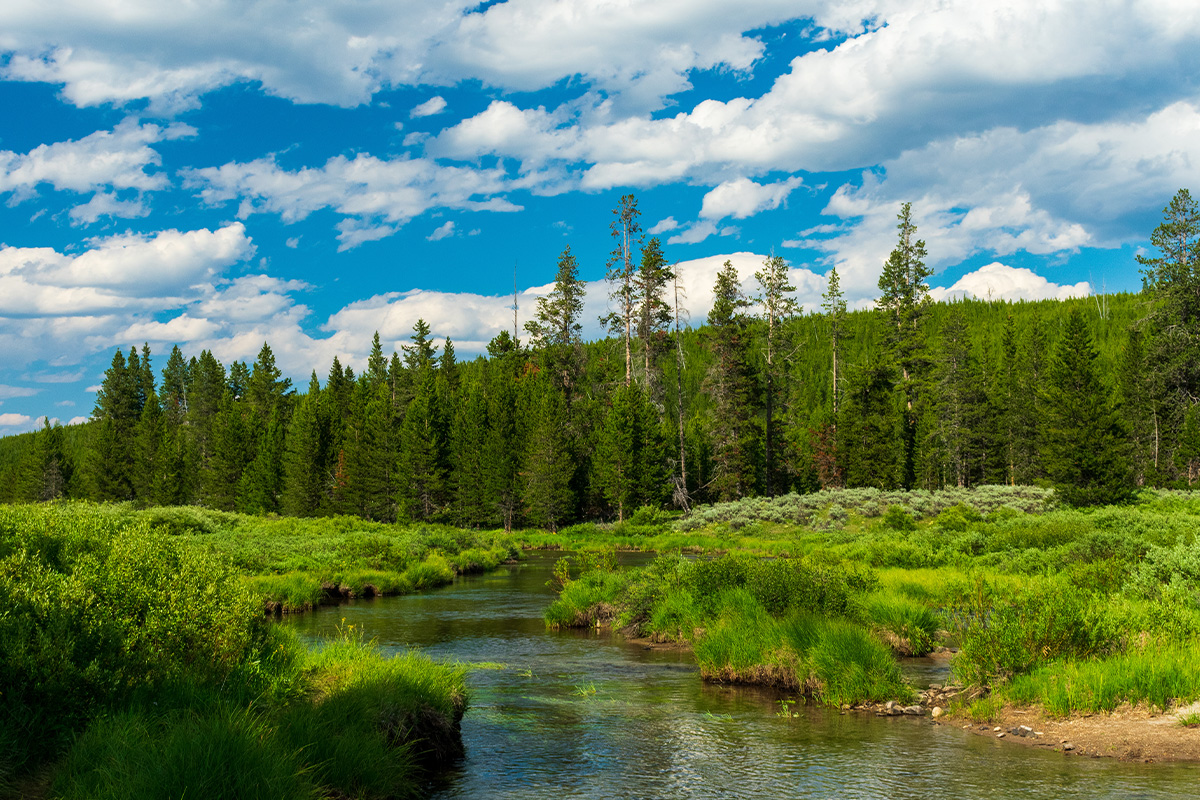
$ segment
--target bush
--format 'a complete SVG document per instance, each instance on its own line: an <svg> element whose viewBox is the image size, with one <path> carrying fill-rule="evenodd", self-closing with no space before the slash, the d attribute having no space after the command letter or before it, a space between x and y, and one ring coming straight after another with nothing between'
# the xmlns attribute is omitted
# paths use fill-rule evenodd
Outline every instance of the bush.
<svg viewBox="0 0 1200 800"><path fill-rule="evenodd" d="M955 604L949 613L961 648L952 663L952 669L959 678L973 685L988 686L1005 683L1047 661L1062 657L1083 658L1106 652L1115 644L1112 633L1091 606L1092 595L1074 587L1051 583L1006 596L998 596L985 581L980 580L972 593Z"/></svg>
<svg viewBox="0 0 1200 800"><path fill-rule="evenodd" d="M911 531L916 530L916 522L911 513L904 505L889 505L883 517L883 523L885 527L897 531Z"/></svg>

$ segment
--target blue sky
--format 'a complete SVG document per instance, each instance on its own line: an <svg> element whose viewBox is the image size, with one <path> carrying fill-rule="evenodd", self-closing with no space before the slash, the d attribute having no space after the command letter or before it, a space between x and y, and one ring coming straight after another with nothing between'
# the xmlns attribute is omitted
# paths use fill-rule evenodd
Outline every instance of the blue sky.
<svg viewBox="0 0 1200 800"><path fill-rule="evenodd" d="M710 0L511 0L501 3L412 0L195 2L176 8L152 0L99 2L8 0L0 15L0 434L32 429L44 414L66 422L86 417L114 348L149 342L160 368L171 346L250 362L266 339L282 367L301 385L313 367L323 376L334 355L360 366L376 329L389 350L406 340L418 316L469 357L510 322L514 266L523 323L569 244L589 282L588 334L598 336L611 211L623 193L636 193L645 231L659 236L684 276L692 320L704 319L716 270L728 257L747 281L768 252L788 259L802 304L814 310L833 265L856 306L870 306L901 202L910 201L936 273L933 293L1032 299L1139 288L1135 257L1178 187L1199 188L1200 8L1193 0L1005 0L749 0L736 5Z"/></svg>

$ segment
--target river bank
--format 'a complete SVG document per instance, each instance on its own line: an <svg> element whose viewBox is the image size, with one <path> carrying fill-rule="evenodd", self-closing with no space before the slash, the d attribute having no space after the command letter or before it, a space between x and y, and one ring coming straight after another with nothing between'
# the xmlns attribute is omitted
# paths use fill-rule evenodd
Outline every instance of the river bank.
<svg viewBox="0 0 1200 800"><path fill-rule="evenodd" d="M142 520L86 503L45 506L0 506L0 697L0 796L104 799L198 797L249 800L310 800L314 797L390 798L416 795L428 777L449 767L462 753L460 724L468 702L464 666L441 664L417 652L384 653L351 624L312 648L262 616L263 601L225 557Z"/></svg>

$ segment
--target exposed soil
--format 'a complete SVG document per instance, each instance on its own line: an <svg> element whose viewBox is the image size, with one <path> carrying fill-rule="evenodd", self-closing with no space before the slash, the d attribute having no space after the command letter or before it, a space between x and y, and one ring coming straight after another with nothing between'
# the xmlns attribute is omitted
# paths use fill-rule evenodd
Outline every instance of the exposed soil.
<svg viewBox="0 0 1200 800"><path fill-rule="evenodd" d="M1005 708L994 722L978 725L958 715L935 720L935 724L953 725L983 736L1000 737L1020 745L1056 750L1067 756L1108 757L1126 761L1158 762L1163 761L1200 761L1200 728L1186 728L1180 724L1180 718L1200 711L1200 702L1165 713L1152 714L1144 707L1121 706L1110 714L1102 713L1075 716L1063 719L1048 718L1035 708ZM1021 725L1030 731L1021 731Z"/></svg>

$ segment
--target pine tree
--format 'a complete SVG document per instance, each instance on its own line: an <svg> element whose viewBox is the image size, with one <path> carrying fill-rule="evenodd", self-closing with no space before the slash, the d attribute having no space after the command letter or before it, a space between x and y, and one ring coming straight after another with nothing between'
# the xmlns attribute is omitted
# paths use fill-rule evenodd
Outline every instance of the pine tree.
<svg viewBox="0 0 1200 800"><path fill-rule="evenodd" d="M1186 413L1185 420L1175 455L1177 466L1184 473L1189 487L1193 485L1200 476L1200 404L1193 404Z"/></svg>
<svg viewBox="0 0 1200 800"><path fill-rule="evenodd" d="M791 295L796 287L791 283L789 269L782 257L772 255L764 261L763 268L755 273L760 292L754 299L760 308L761 318L766 324L767 337L765 353L764 390L765 409L764 430L764 470L766 494L773 497L786 479L778 462L781 438L779 433L786 410L785 399L788 391L788 365L779 353L786 348L786 324L801 312L801 307Z"/></svg>
<svg viewBox="0 0 1200 800"><path fill-rule="evenodd" d="M462 392L462 401L457 409L451 431L451 483L454 500L454 513L456 524L465 527L475 527L485 524L494 518L494 509L487 492L488 476L487 445L489 434L488 401L481 378L477 376L465 383Z"/></svg>
<svg viewBox="0 0 1200 800"><path fill-rule="evenodd" d="M705 385L715 406L711 431L713 474L710 484L712 492L722 501L748 496L754 490L754 438L751 417L753 393L748 360L748 333L744 310L748 304L742 293L737 273L730 261L726 261L716 280L712 309L709 314L708 341L713 360Z"/></svg>
<svg viewBox="0 0 1200 800"><path fill-rule="evenodd" d="M901 371L901 385L906 401L904 484L910 483L913 467L917 420L922 412L917 406L919 399L919 386L924 360L923 352L924 336L923 323L930 301L926 279L934 273L923 261L927 256L924 241L916 239L916 226L912 219L910 203L905 202L898 216L899 241L885 264L878 283L881 294L876 306L886 315L890 351Z"/></svg>
<svg viewBox="0 0 1200 800"><path fill-rule="evenodd" d="M165 420L156 394L152 390L145 403L135 432L133 486L135 498L144 504L160 504L165 501L158 495L161 485L159 474L163 466L160 460L160 452L164 436Z"/></svg>
<svg viewBox="0 0 1200 800"><path fill-rule="evenodd" d="M384 356L378 331L374 331L371 351L369 356L366 375L370 386L372 390L387 380L388 363Z"/></svg>
<svg viewBox="0 0 1200 800"><path fill-rule="evenodd" d="M942 346L935 373L936 396L932 418L936 421L936 431L949 468L947 478L960 488L972 484L973 469L978 470L972 463L979 447L977 440L978 410L983 403L978 366L971 352L971 344L966 320L960 307L955 306L947 317L942 330Z"/></svg>
<svg viewBox="0 0 1200 800"><path fill-rule="evenodd" d="M63 497L71 480L73 467L64 450L62 427L56 423L52 427L48 418L43 418L43 429L33 434L33 446L22 461L18 472L15 499L27 502L43 502Z"/></svg>
<svg viewBox="0 0 1200 800"><path fill-rule="evenodd" d="M613 393L610 406L599 434L595 463L596 479L607 501L616 509L618 521L623 521L628 513L643 505L659 505L666 489L666 474L662 439L656 413L641 385L618 386Z"/></svg>
<svg viewBox="0 0 1200 800"><path fill-rule="evenodd" d="M1149 312L1142 324L1148 331L1147 362L1151 402L1159 413L1154 415L1156 448L1155 465L1166 470L1173 462L1172 454L1185 422L1186 409L1200 400L1200 248L1200 207L1186 189L1180 189L1164 209L1164 221L1152 232L1151 241L1161 254L1156 257L1138 256L1138 262L1143 266L1144 292L1151 301Z"/></svg>
<svg viewBox="0 0 1200 800"><path fill-rule="evenodd" d="M632 338L638 302L635 280L635 268L632 256L633 248L641 242L641 228L638 219L640 215L635 197L631 194L622 196L617 207L613 212L615 218L611 224L611 233L617 243L608 260L607 279L610 285L610 299L617 302L617 308L599 319L611 333L623 337L625 362L625 382L628 386L632 380Z"/></svg>
<svg viewBox="0 0 1200 800"><path fill-rule="evenodd" d="M522 485L520 472L523 466L525 446L524 427L519 415L517 384L519 375L523 373L523 358L519 343L503 330L487 346L492 359L489 371L488 396L488 412L489 426L486 455L487 465L487 493L506 532L511 531L520 514Z"/></svg>
<svg viewBox="0 0 1200 800"><path fill-rule="evenodd" d="M322 393L315 371L311 375L307 394L300 398L287 432L283 459L284 485L281 502L284 513L295 516L316 516L326 500L326 471L328 438L325 418L321 411Z"/></svg>
<svg viewBox="0 0 1200 800"><path fill-rule="evenodd" d="M840 466L847 487L871 486L884 489L894 489L900 487L904 464L903 416L898 411L894 388L896 383L894 369L885 362L873 360L855 366L851 371L838 425L838 450Z"/></svg>
<svg viewBox="0 0 1200 800"><path fill-rule="evenodd" d="M432 368L437 357L437 348L431 343L431 330L426 322L420 318L414 325L411 337L412 345L402 345L405 366L414 376L423 369Z"/></svg>
<svg viewBox="0 0 1200 800"><path fill-rule="evenodd" d="M567 245L559 256L554 287L547 295L539 297L534 319L526 323L525 328L531 335L532 346L542 351L546 367L555 377L570 404L581 369L581 337L582 327L579 321L585 299L586 282L579 278L577 261Z"/></svg>
<svg viewBox="0 0 1200 800"><path fill-rule="evenodd" d="M650 399L655 402L661 402L662 389L658 365L658 360L665 346L665 333L671 323L671 307L666 298L667 290L675 276L663 253L658 237L653 237L643 246L640 266L634 278L634 284L638 309L637 333L643 353L643 375Z"/></svg>
<svg viewBox="0 0 1200 800"><path fill-rule="evenodd" d="M827 289L823 296L822 308L829 325L830 346L832 367L831 390L832 412L835 419L838 415L840 395L839 364L842 342L846 336L846 303L840 287L840 279L835 267L831 267L827 280Z"/></svg>
<svg viewBox="0 0 1200 800"><path fill-rule="evenodd" d="M98 392L93 418L100 421L97 445L88 463L92 498L102 500L128 500L133 498L134 449L133 445L136 426L141 414L144 399L140 394L143 384L143 374L136 350L130 349L130 364L121 351L117 351Z"/></svg>
<svg viewBox="0 0 1200 800"><path fill-rule="evenodd" d="M399 505L409 519L428 521L440 510L445 490L446 433L442 409L438 401L437 376L429 361L415 374L415 394L405 414L401 436L401 458L397 469Z"/></svg>
<svg viewBox="0 0 1200 800"><path fill-rule="evenodd" d="M246 382L245 395L251 406L265 425L273 413L278 410L285 418L288 410L286 403L290 402L293 392L290 379L284 377L276 365L273 353L268 344L264 342Z"/></svg>
<svg viewBox="0 0 1200 800"><path fill-rule="evenodd" d="M162 374L163 379L160 399L166 419L170 425L181 425L187 414L187 389L189 381L188 366L178 346L174 346Z"/></svg>
<svg viewBox="0 0 1200 800"><path fill-rule="evenodd" d="M536 421L531 432L524 472L524 499L527 517L536 524L555 532L570 513L573 505L573 495L569 484L573 473L566 432L566 409L562 397L554 387L547 386L542 389L536 412Z"/></svg>
<svg viewBox="0 0 1200 800"><path fill-rule="evenodd" d="M1071 505L1091 505L1122 502L1132 495L1132 479L1127 456L1127 434L1113 406L1109 390L1102 382L1097 362L1098 356L1082 313L1076 307L1071 311L1049 367L1043 395L1045 414L1042 454L1046 470L1060 496Z"/></svg>
<svg viewBox="0 0 1200 800"><path fill-rule="evenodd" d="M240 511L253 514L276 513L280 510L280 502L283 486L283 460L285 441L284 413L278 404L272 408L265 428L262 432L253 458L246 467L239 481L237 506Z"/></svg>

